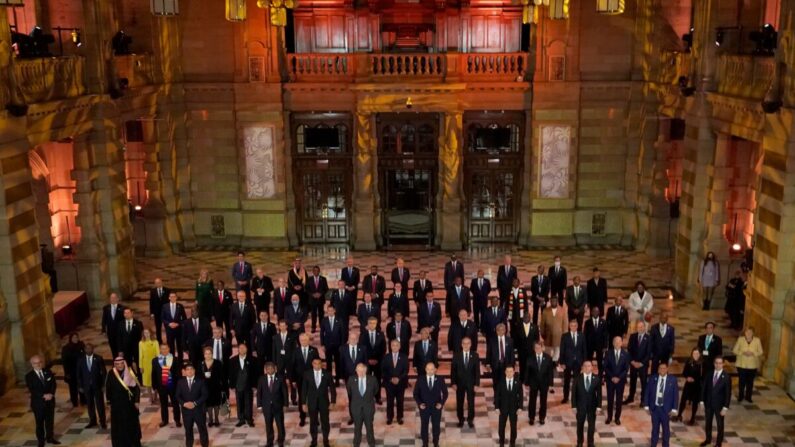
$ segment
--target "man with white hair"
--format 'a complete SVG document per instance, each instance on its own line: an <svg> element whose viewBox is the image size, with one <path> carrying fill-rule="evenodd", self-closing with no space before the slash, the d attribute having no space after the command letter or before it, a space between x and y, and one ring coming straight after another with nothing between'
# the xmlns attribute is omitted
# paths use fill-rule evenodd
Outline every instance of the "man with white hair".
<svg viewBox="0 0 795 447"><path fill-rule="evenodd" d="M58 445L61 443L54 438L54 421L55 403L56 381L54 376L50 370L46 368L42 357L38 355L34 355L30 360L32 370L27 373L25 377L25 381L30 394L30 405L34 416L36 428L36 435L39 447L43 447L47 443Z"/></svg>

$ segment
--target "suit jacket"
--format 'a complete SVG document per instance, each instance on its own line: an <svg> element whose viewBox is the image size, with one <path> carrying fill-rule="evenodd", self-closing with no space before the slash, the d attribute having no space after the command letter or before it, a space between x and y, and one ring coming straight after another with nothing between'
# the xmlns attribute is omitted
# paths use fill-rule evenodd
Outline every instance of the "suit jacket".
<svg viewBox="0 0 795 447"><path fill-rule="evenodd" d="M673 326L667 324L665 336L663 337L661 332L660 323L653 325L650 332L651 340L651 346L652 358L661 361L668 361L673 355L675 347L675 332Z"/></svg>
<svg viewBox="0 0 795 447"><path fill-rule="evenodd" d="M360 281L360 270L356 267L352 267L349 273L348 266L342 268L340 274L340 278L344 281L346 286L355 288L355 290L358 290Z"/></svg>
<svg viewBox="0 0 795 447"><path fill-rule="evenodd" d="M288 325L289 330L293 332L293 325L299 322L302 326L306 322L308 318L308 314L306 309L300 303L296 311L295 307L291 304L285 308L285 313L284 318Z"/></svg>
<svg viewBox="0 0 795 447"><path fill-rule="evenodd" d="M607 328L608 328L605 319L599 318L595 324L593 318L588 318L584 323L584 333L586 341L586 348L588 357L592 358L593 353L603 351L611 345Z"/></svg>
<svg viewBox="0 0 795 447"><path fill-rule="evenodd" d="M338 350L340 346L346 342L347 338L347 320L342 320L335 315L333 327L331 326L328 316L323 318L320 324L320 341L322 346L327 350L331 349Z"/></svg>
<svg viewBox="0 0 795 447"><path fill-rule="evenodd" d="M425 366L430 362L434 362L438 367L438 346L434 343L432 339L429 339L427 353L423 349L423 341L419 340L414 344L413 355L413 365L417 374L421 376L425 374Z"/></svg>
<svg viewBox="0 0 795 447"><path fill-rule="evenodd" d="M390 352L384 356L381 363L382 373L382 382L384 388L390 388L396 386L391 383L391 379L395 378L399 379L397 386L405 388L408 384L409 364L407 355L399 352L398 355L397 365L393 361L393 354Z"/></svg>
<svg viewBox="0 0 795 447"><path fill-rule="evenodd" d="M299 294L302 304L306 306L306 295L305 280L307 275L306 270L302 268L296 273L296 269L292 268L287 272L287 286L291 294ZM289 299L287 304L289 307Z"/></svg>
<svg viewBox="0 0 795 447"><path fill-rule="evenodd" d="M346 343L339 348L340 356L343 369L343 373L345 377L352 377L356 375L355 369L357 364L362 363L366 363L367 357L366 349L365 345L359 344L356 345L356 352L355 357L351 357L350 345Z"/></svg>
<svg viewBox="0 0 795 447"><path fill-rule="evenodd" d="M550 286L551 281L549 277L545 275L539 278L538 273L532 277L531 281L530 292L533 300L538 303L545 303L549 300Z"/></svg>
<svg viewBox="0 0 795 447"><path fill-rule="evenodd" d="M722 408L729 408L731 400L731 379L725 371L720 371L718 381L713 383L715 372L711 374L705 375L703 384L701 401L704 402L705 407L719 412Z"/></svg>
<svg viewBox="0 0 795 447"><path fill-rule="evenodd" d="M512 327L511 335L515 343L518 352L529 355L533 352L534 344L539 338L539 327L531 322L529 325L529 330L527 334L525 333L524 322L522 321Z"/></svg>
<svg viewBox="0 0 795 447"><path fill-rule="evenodd" d="M212 338L212 328L209 320L202 318L198 318L198 331L195 330L193 319L185 320L183 324L182 337L187 350L196 349L200 350L206 341Z"/></svg>
<svg viewBox="0 0 795 447"><path fill-rule="evenodd" d="M586 390L585 385L585 377L582 373L576 377L572 391L571 404L578 412L595 412L597 408L601 408L602 404L602 385L598 374L593 373L591 377L590 387Z"/></svg>
<svg viewBox="0 0 795 447"><path fill-rule="evenodd" d="M248 302L245 302L242 313L241 314L239 303L237 302L232 304L230 310L229 325L232 330L234 330L237 336L249 336L256 320L256 311L252 305Z"/></svg>
<svg viewBox="0 0 795 447"><path fill-rule="evenodd" d="M409 288L410 273L409 269L404 267L402 271L402 279L399 270L396 266L391 272L391 283L401 283L403 293L407 295Z"/></svg>
<svg viewBox="0 0 795 447"><path fill-rule="evenodd" d="M541 335L545 342L545 346L552 348L559 347L562 335L567 331L568 319L565 310L559 306L553 315L551 306L543 310L540 326Z"/></svg>
<svg viewBox="0 0 795 447"><path fill-rule="evenodd" d="M606 313L606 318L609 334L611 339L616 336L622 336L627 333L629 326L628 312L622 307L619 314L617 310L619 306L614 305L609 308Z"/></svg>
<svg viewBox="0 0 795 447"><path fill-rule="evenodd" d="M348 291L343 289L341 294L339 289L334 289L331 293L330 303L336 309L336 314L339 318L347 320L350 314L349 309L351 304L355 302L354 292Z"/></svg>
<svg viewBox="0 0 795 447"><path fill-rule="evenodd" d="M274 307L274 311L280 319L284 319L285 313L285 309L291 305L291 297L292 293L289 288L285 287L283 291L279 288L274 289L273 296Z"/></svg>
<svg viewBox="0 0 795 447"><path fill-rule="evenodd" d="M635 361L647 365L651 358L651 337L647 334L643 334L643 338L639 341L639 333L634 333L630 335L628 346L628 353L630 357L630 361Z"/></svg>
<svg viewBox="0 0 795 447"><path fill-rule="evenodd" d="M388 314L390 318L394 318L395 312L399 310L407 321L410 317L409 300L408 296L406 292L401 292L401 294L399 297L393 293L390 297L388 303Z"/></svg>
<svg viewBox="0 0 795 447"><path fill-rule="evenodd" d="M505 335L504 358L500 363L499 338L495 336L493 339L489 340L488 356L489 356L488 362L492 371L500 371L508 364L514 364L515 360L514 347L511 337Z"/></svg>
<svg viewBox="0 0 795 447"><path fill-rule="evenodd" d="M97 354L93 354L91 369L88 368L87 355L80 355L77 362L76 377L78 388L83 390L87 393L91 390L98 390L103 388L106 378L106 370L103 358Z"/></svg>
<svg viewBox="0 0 795 447"><path fill-rule="evenodd" d="M286 385L283 379L276 373L273 380L272 390L268 385L268 376L264 375L259 378L257 388L257 407L262 409L262 411L271 414L283 412L288 400L288 394Z"/></svg>
<svg viewBox="0 0 795 447"><path fill-rule="evenodd" d="M222 290L214 289L211 302L212 316L217 326L228 324L229 319L230 307L232 304L233 299L230 291L226 289ZM218 298L220 294L223 298Z"/></svg>
<svg viewBox="0 0 795 447"><path fill-rule="evenodd" d="M161 310L161 320L167 331L179 331L181 327L182 323L186 318L185 310L181 303L176 303L174 316L172 317L171 313L171 309L170 302L164 304ZM181 326L173 329L168 326L172 323L176 323Z"/></svg>
<svg viewBox="0 0 795 447"><path fill-rule="evenodd" d="M315 383L314 371L311 367L303 373L302 400L302 404L308 405L308 411L324 411L328 412L330 405L330 394L333 389L332 379L328 372L324 369L320 370L321 377L319 386Z"/></svg>
<svg viewBox="0 0 795 447"><path fill-rule="evenodd" d="M306 281L306 290L309 300L315 300L312 295L315 293L320 293L320 297L317 301L321 304L325 303L325 298L329 288L326 276L319 275L317 286L315 283L315 276L309 276Z"/></svg>
<svg viewBox="0 0 795 447"><path fill-rule="evenodd" d="M554 373L554 363L552 357L545 353L542 354L542 360L540 366L539 364L535 352L531 352L527 359L525 379L525 384L534 389L547 389L553 385Z"/></svg>
<svg viewBox="0 0 795 447"><path fill-rule="evenodd" d="M440 404L443 408L448 396L448 391L443 378L439 375L435 375L432 389L429 388L427 376L417 380L413 392L413 396L418 407L422 404L424 404L428 410L435 409L436 404Z"/></svg>
<svg viewBox="0 0 795 447"><path fill-rule="evenodd" d="M604 376L606 381L609 381L613 378L618 378L620 383L625 383L630 366L629 361L630 361L628 353L622 349L620 350L618 359L616 357L616 353L614 347L607 350L603 363Z"/></svg>
<svg viewBox="0 0 795 447"><path fill-rule="evenodd" d="M371 343L369 331L365 329L360 331L359 345L365 346L365 353L367 360L377 360L379 363L387 351L385 335L380 330L376 330L375 345Z"/></svg>
<svg viewBox="0 0 795 447"><path fill-rule="evenodd" d="M677 378L669 373L666 378L661 405L665 413L669 413L674 410L678 410L678 396L679 398ZM653 374L649 379L642 401L641 405L650 408L651 411L657 408L657 390L660 377L658 374Z"/></svg>
<svg viewBox="0 0 795 447"><path fill-rule="evenodd" d="M304 358L301 346L296 346L292 352L292 362L289 376L292 381L297 382L303 378L306 371L312 370L312 361L315 359L320 358L317 349L312 346L308 346L306 360Z"/></svg>
<svg viewBox="0 0 795 447"><path fill-rule="evenodd" d="M180 406L183 414L192 414L194 413L203 414L205 410L205 404L208 397L208 390L203 380L199 379L198 376L195 376L191 388L188 387L188 379L185 377L181 378L177 385L175 397ZM192 409L188 409L182 405L187 402L193 402L196 406Z"/></svg>
<svg viewBox="0 0 795 447"><path fill-rule="evenodd" d="M171 292L170 288L162 287L162 294L158 297L157 288L150 289L149 300L149 314L155 316L158 320L161 316L161 312L163 304L170 302L168 298Z"/></svg>
<svg viewBox="0 0 795 447"><path fill-rule="evenodd" d="M497 288L501 295L506 295L512 290L513 279L517 278L518 273L516 267L511 264L506 271L505 265L500 265L498 269L497 280Z"/></svg>
<svg viewBox="0 0 795 447"><path fill-rule="evenodd" d="M498 307L496 317L494 314L493 307L489 306L484 311L481 317L481 322L482 330L488 339L496 335L496 326L501 323L503 324L507 322L507 314L504 308Z"/></svg>
<svg viewBox="0 0 795 447"><path fill-rule="evenodd" d="M160 355L152 359L151 377L152 389L159 390L163 387L162 380L162 374L163 370L160 361ZM172 364L170 368L171 382L171 386L175 387L182 375L181 373L183 364L182 360L175 355L173 355Z"/></svg>
<svg viewBox="0 0 795 447"><path fill-rule="evenodd" d="M466 309L470 314L472 310L470 292L468 287L462 285L460 289L460 295L456 290L456 286L454 285L447 290L446 299L446 307L447 313L453 318L458 318L458 312L462 309Z"/></svg>
<svg viewBox="0 0 795 447"><path fill-rule="evenodd" d="M224 366L228 364L228 360L231 356L232 350L231 343L227 339L222 336L221 338L222 348L221 347L223 359L222 358L221 362ZM208 347L214 350L215 339L211 338L206 340L203 347Z"/></svg>
<svg viewBox="0 0 795 447"><path fill-rule="evenodd" d="M122 321L118 323L117 332L117 344L119 351L123 352L131 358L137 358L139 348L138 344L142 338L143 324L138 319L133 319L131 330L128 332L126 328L126 323L123 318Z"/></svg>
<svg viewBox="0 0 795 447"><path fill-rule="evenodd" d="M101 330L110 336L116 337L118 330L118 325L124 320L123 313L125 307L121 304L117 304L115 316L111 316L111 304L106 304L103 308L101 322Z"/></svg>
<svg viewBox="0 0 795 447"><path fill-rule="evenodd" d="M363 379L355 375L349 378L347 382L347 390L350 397L350 401L349 405L351 414L354 420L360 420L366 417L371 419L375 413L376 396L379 392L379 386L376 378L371 375L366 375ZM366 388L363 396L359 390L359 381L364 379Z"/></svg>
<svg viewBox="0 0 795 447"><path fill-rule="evenodd" d="M566 290L567 280L567 273L566 269L562 265L557 272L554 265L549 267L547 275L550 281L550 292L557 292Z"/></svg>
<svg viewBox="0 0 795 447"><path fill-rule="evenodd" d="M478 330L473 321L467 319L466 327L463 327L461 322L456 316L452 322L448 334L448 350L454 352L461 349L461 343L464 337L469 337L472 342L473 349L477 351L478 342L477 333L478 335Z"/></svg>
<svg viewBox="0 0 795 447"><path fill-rule="evenodd" d="M496 409L503 414L513 414L522 409L523 397L523 387L518 375L515 374L513 381L511 390L507 390L508 382L505 376L501 377L498 385L495 391L494 400L495 409Z"/></svg>
<svg viewBox="0 0 795 447"><path fill-rule="evenodd" d="M559 360L560 364L564 365L568 368L579 372L580 367L586 358L585 337L578 331L575 344L574 338L570 332L565 332L561 338L560 355Z"/></svg>
<svg viewBox="0 0 795 447"><path fill-rule="evenodd" d="M479 278L473 278L470 283L469 288L474 306L475 308L484 309L488 306L488 298L491 291L491 285L489 280L484 277L482 283L482 287L479 286Z"/></svg>
<svg viewBox="0 0 795 447"><path fill-rule="evenodd" d="M592 278L588 280L586 286L589 308L596 306L602 308L607 301L608 297L607 292L608 288L606 279L601 277L596 281Z"/></svg>
<svg viewBox="0 0 795 447"><path fill-rule="evenodd" d="M715 357L722 354L723 348L721 337L713 334L709 347L706 346L706 333L699 336L697 345L704 358L704 363L711 367L707 369L713 369L712 365Z"/></svg>
<svg viewBox="0 0 795 447"><path fill-rule="evenodd" d="M297 341L293 333L288 330L283 344L281 335L277 330L272 339L272 351L271 360L275 363L279 374L287 374L292 364L292 355L294 350L297 346Z"/></svg>
<svg viewBox="0 0 795 447"><path fill-rule="evenodd" d="M371 306L369 311L367 310L367 306L364 302L359 305L357 313L357 318L359 322L361 328L367 327L367 322L370 317L377 317L379 328L381 323L381 306L372 301L370 302Z"/></svg>
<svg viewBox="0 0 795 447"><path fill-rule="evenodd" d="M264 332L261 322L257 322L253 327L251 333L250 350L257 355L258 360L262 363L267 359L272 359L273 347L273 338L277 331L276 326L270 322L266 322Z"/></svg>
<svg viewBox="0 0 795 447"><path fill-rule="evenodd" d="M32 408L41 408L47 403L44 399L44 394L53 394L53 399L49 402L54 405L55 399L55 394L57 386L55 377L51 371L45 368L41 371L44 377L44 381L41 380L34 370L29 371L25 376L26 385L30 394L30 402Z"/></svg>
<svg viewBox="0 0 795 447"><path fill-rule="evenodd" d="M257 366L254 358L250 355L245 356L243 367L241 368L239 355L236 355L228 360L228 384L231 389L237 389L238 378L244 371L246 374L245 389L251 389L256 387L258 379L260 375L257 370Z"/></svg>
<svg viewBox="0 0 795 447"><path fill-rule="evenodd" d="M433 302L432 309L429 314L429 312L427 303L420 305L418 309L418 326L417 331L419 332L424 327L431 327L433 332L437 332L440 327L442 315L441 308L439 303Z"/></svg>
<svg viewBox="0 0 795 447"><path fill-rule="evenodd" d="M362 289L364 293L369 293L373 294L373 301L382 301L384 297L384 293L386 288L385 278L381 274L377 274L374 282L372 274L367 274L362 281Z"/></svg>
<svg viewBox="0 0 795 447"><path fill-rule="evenodd" d="M274 287L271 278L265 275L261 278L255 275L251 283L251 288L253 295L253 300L257 309L263 309L266 302L269 303ZM257 291L259 288L264 289L261 296Z"/></svg>
<svg viewBox="0 0 795 447"><path fill-rule="evenodd" d="M480 360L476 349L470 350L468 362L464 365L464 357L462 349L457 349L452 358L450 376L451 384L461 388L471 389L480 385L481 374L480 367Z"/></svg>
<svg viewBox="0 0 795 447"><path fill-rule="evenodd" d="M588 301L587 289L581 285L579 287L578 294L575 295L574 286L569 286L566 290L565 300L568 307L569 317L571 320L574 309L579 309L580 313L579 314L580 316L584 315L584 311Z"/></svg>
<svg viewBox="0 0 795 447"><path fill-rule="evenodd" d="M400 326L400 334L396 334L396 321L391 321L386 328L386 334L388 341L399 339L400 343L400 352L408 356L412 332L411 324L406 320L402 320Z"/></svg>
<svg viewBox="0 0 795 447"><path fill-rule="evenodd" d="M241 267L240 262L235 262L231 269L231 275L235 281L250 281L253 276L253 272L252 265L248 262L244 260L242 268Z"/></svg>
<svg viewBox="0 0 795 447"><path fill-rule="evenodd" d="M421 281L422 280L418 279L414 281L413 290L413 300L416 302L424 302L426 294L433 291L433 287L432 282L428 279L424 279L424 289L422 286Z"/></svg>
<svg viewBox="0 0 795 447"><path fill-rule="evenodd" d="M455 277L461 277L463 280L465 276L464 265L460 260L456 260L455 269L452 264L452 261L448 261L445 265L444 270L444 283L445 291L455 284L454 283Z"/></svg>

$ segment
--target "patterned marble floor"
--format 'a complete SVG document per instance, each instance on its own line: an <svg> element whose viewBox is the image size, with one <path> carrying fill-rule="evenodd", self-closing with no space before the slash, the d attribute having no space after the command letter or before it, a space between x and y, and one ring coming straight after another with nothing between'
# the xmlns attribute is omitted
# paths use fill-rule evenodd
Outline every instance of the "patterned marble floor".
<svg viewBox="0 0 795 447"><path fill-rule="evenodd" d="M554 254L561 254L571 277L576 273L587 279L593 265L599 266L609 283L611 297L628 294L636 280L642 279L656 298L654 314L668 310L678 335L673 373L681 372L681 360L687 356L701 330L704 321L716 320L727 351L733 346L737 334L727 329L728 322L719 310L704 312L689 299L669 300L671 260L620 250L586 251L511 251L522 279L529 278L538 263L549 265ZM753 404L733 404L727 419L726 446L795 446L795 403L777 386L758 379ZM200 268L207 267L214 278L229 280L229 266L236 260L231 252L198 252L158 259L140 258L137 267L140 290L127 303L142 311L146 306L146 291L156 276L163 278L166 285L178 291L183 300L193 299L193 284ZM443 417L442 446L491 445L497 443L497 420L492 403L490 380L485 380L477 394L476 424L474 429L456 427L454 393L447 402ZM556 377L557 394L551 394L546 426L529 426L526 414L520 414L519 445L574 446L576 438L574 415L569 406L560 404L560 378ZM66 386L60 383L57 395L56 430L64 444L90 447L110 445L109 434L104 431L84 428L88 421L84 409L71 409ZM0 446L22 446L35 445L32 416L28 409L26 392L20 388L6 394L0 407ZM441 273L448 254L437 252L355 252L356 265L364 269L374 264L388 274L397 256L402 257L414 276L420 269L428 270L430 279L436 284L441 283ZM597 445L648 446L649 418L636 404L624 409L621 426L605 426L603 414L597 419ZM407 395L405 425L386 426L384 408L379 408L376 418L376 436L380 446L420 446L418 437L419 421L415 403ZM159 408L148 401L142 403L142 424L145 446L180 446L184 444L183 431L173 425L159 429ZM228 420L219 428L209 429L213 446L264 445L264 428L260 417L255 428L235 428L233 419ZM300 253L306 266L318 264L329 279L336 279L348 253L344 248L309 248ZM493 282L505 248L486 247L459 253L459 259L465 263L468 277L482 267ZM260 266L274 279L284 276L297 252L280 251L276 252L249 252L248 259L256 266ZM332 409L332 446L351 445L352 429L347 423L346 398L340 389L338 401ZM672 423L672 445L695 446L703 439L703 411L695 427ZM297 409L289 407L286 420L289 446L309 446L309 427L299 427ZM109 352L99 331L97 314L80 330L82 338L100 344L99 353L108 359ZM439 341L442 350L441 375L450 371L444 328ZM53 369L60 375L60 366Z"/></svg>

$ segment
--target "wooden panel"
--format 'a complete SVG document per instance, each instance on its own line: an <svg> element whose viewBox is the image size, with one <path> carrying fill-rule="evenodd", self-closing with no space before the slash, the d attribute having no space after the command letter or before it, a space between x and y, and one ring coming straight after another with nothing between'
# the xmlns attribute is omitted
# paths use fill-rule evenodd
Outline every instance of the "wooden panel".
<svg viewBox="0 0 795 447"><path fill-rule="evenodd" d="M294 18L295 30L295 38L296 52L300 53L313 52L312 39L312 27L313 19L311 15L300 15L296 14Z"/></svg>
<svg viewBox="0 0 795 447"><path fill-rule="evenodd" d="M368 51L372 50L372 44L370 32L369 19L368 15L360 15L355 18L356 24L356 51Z"/></svg>

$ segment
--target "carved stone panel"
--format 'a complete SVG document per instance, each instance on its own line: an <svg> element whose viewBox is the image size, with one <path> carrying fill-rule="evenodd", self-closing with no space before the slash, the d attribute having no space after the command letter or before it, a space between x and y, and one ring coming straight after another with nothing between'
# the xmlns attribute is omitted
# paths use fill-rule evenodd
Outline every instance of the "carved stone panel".
<svg viewBox="0 0 795 447"><path fill-rule="evenodd" d="M541 127L541 149L539 197L544 198L568 198L570 191L569 179L570 159L571 126L547 125Z"/></svg>
<svg viewBox="0 0 795 447"><path fill-rule="evenodd" d="M253 126L245 128L243 132L246 168L246 186L248 199L265 199L275 197L275 184L273 160L274 126Z"/></svg>

